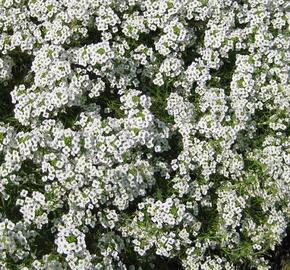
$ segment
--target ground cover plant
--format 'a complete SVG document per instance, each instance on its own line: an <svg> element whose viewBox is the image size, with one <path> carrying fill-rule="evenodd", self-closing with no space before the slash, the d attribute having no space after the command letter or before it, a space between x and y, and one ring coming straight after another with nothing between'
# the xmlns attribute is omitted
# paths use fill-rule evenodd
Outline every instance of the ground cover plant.
<svg viewBox="0 0 290 270"><path fill-rule="evenodd" d="M250 269L265 270L274 267L270 256L285 241L290 219L290 93L288 84L289 68L289 4L284 0L0 0L0 269L43 270L59 269L86 270L179 270L213 270Z"/></svg>

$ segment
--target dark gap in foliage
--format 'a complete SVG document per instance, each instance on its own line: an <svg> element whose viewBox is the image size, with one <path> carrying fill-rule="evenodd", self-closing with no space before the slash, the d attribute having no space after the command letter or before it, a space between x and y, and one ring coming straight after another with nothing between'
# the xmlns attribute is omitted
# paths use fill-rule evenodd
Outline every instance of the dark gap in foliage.
<svg viewBox="0 0 290 270"><path fill-rule="evenodd" d="M211 69L210 72L211 78L208 82L208 86L211 87L221 88L225 90L225 92L229 97L230 93L230 86L232 79L232 77L235 71L236 67L236 63L237 55L244 55L248 54L248 50L242 50L238 51L230 51L228 55L228 58L224 58L222 64L219 69L215 70L216 69Z"/></svg>
<svg viewBox="0 0 290 270"><path fill-rule="evenodd" d="M168 140L168 141L170 148L169 150L161 153L158 155L162 158L166 158L171 161L172 160L177 158L183 149L183 145L182 138L181 134L178 132L173 132L172 131L171 136Z"/></svg>
<svg viewBox="0 0 290 270"><path fill-rule="evenodd" d="M81 106L83 106L93 104L99 105L101 109L100 112L101 116L105 118L106 117L120 118L124 117L124 113L121 109L122 104L120 101L120 97L115 89L112 89L109 85L111 84L104 78L101 79L105 82L105 91L99 93L101 94L97 97L91 98L88 95L88 93L84 93L85 100L84 98L84 100L85 104ZM88 75L91 80L95 80L99 78L96 74L92 72L86 71L87 76ZM75 64L72 65L73 68L80 68L84 70L85 70L83 66ZM78 113L80 113L82 108L78 108Z"/></svg>
<svg viewBox="0 0 290 270"><path fill-rule="evenodd" d="M34 180L31 184L35 183L38 187L40 182L41 184L41 170L39 166L40 165L35 164L31 159L27 159L22 162L22 165L20 171L19 169L18 175L21 176L25 177L28 182L29 179L26 178L26 176L32 176L34 177L33 181Z"/></svg>
<svg viewBox="0 0 290 270"><path fill-rule="evenodd" d="M245 150L250 150L250 145L249 145L251 142L250 138L248 136L248 132L246 130L242 130L237 134L237 138L235 143L233 147L238 154L242 154L243 155Z"/></svg>
<svg viewBox="0 0 290 270"><path fill-rule="evenodd" d="M208 238L214 238L215 236L216 231L218 223L219 218L216 206L216 205L215 201L211 207L207 206L201 206L199 203L199 208L198 219L201 223L202 224L200 230L200 232L198 238L202 239L203 238L207 239Z"/></svg>
<svg viewBox="0 0 290 270"><path fill-rule="evenodd" d="M5 83L0 83L0 121L2 121L5 123L7 123L11 117L12 119L13 117L13 112L14 106L13 106L10 94L11 91L13 90L14 86L15 85L10 82L8 82L6 86Z"/></svg>
<svg viewBox="0 0 290 270"><path fill-rule="evenodd" d="M65 204L60 208L48 213L48 221L50 221L46 224L40 229L35 228L36 232L37 230L37 235L35 239L33 244L31 245L33 248L32 250L38 259L41 259L44 255L49 254L54 254L56 251L56 247L54 241L56 238L56 232L53 227L54 227L54 225L55 219L59 219L64 213L68 213L69 209L69 207L67 203L63 203ZM48 195L45 192L44 195Z"/></svg>
<svg viewBox="0 0 290 270"><path fill-rule="evenodd" d="M6 214L7 218L14 222L21 221L22 215L19 211L19 206L16 205L16 201L22 189L27 189L28 191L32 190L34 191L36 190L44 194L44 185L42 181L41 183L41 179L40 172L38 166L34 164L32 160L23 160L20 170L15 174L20 177L22 181L17 184L19 185L10 185L10 182L6 186L6 191L10 198L7 200L2 199L0 203L2 208Z"/></svg>
<svg viewBox="0 0 290 270"><path fill-rule="evenodd" d="M153 197L157 199L158 200L163 201L172 193L171 190L169 181L160 175L160 173L155 173L154 176L156 180L155 184L152 188L147 194L148 194L148 197Z"/></svg>
<svg viewBox="0 0 290 270"><path fill-rule="evenodd" d="M264 164L257 160L247 159L245 156L244 159L244 166L246 171L254 172L258 174L259 175L263 175L264 169L267 167Z"/></svg>
<svg viewBox="0 0 290 270"><path fill-rule="evenodd" d="M215 70L216 69L211 69L210 72L211 78L208 82L208 86L211 87L221 88L225 90L225 92L229 97L230 93L230 86L232 79L232 77L235 71L236 67L236 59L238 54L245 54L245 52L230 51L228 55L228 58L223 59L223 62L219 69Z"/></svg>
<svg viewBox="0 0 290 270"><path fill-rule="evenodd" d="M5 268L8 269L18 269L16 268L19 264L19 262L16 262L14 257L13 259L13 255L8 254L8 256L6 256L5 261Z"/></svg>
<svg viewBox="0 0 290 270"><path fill-rule="evenodd" d="M28 74L31 69L32 62L33 60L33 56L21 51L19 48L17 48L12 51L11 51L7 54L12 58L15 64L13 67L12 71L13 77L13 83L14 81L16 86L17 85L21 83L25 83L23 81L25 76Z"/></svg>
<svg viewBox="0 0 290 270"><path fill-rule="evenodd" d="M263 201L262 200L260 197L251 197L249 200L249 206L248 206L244 209L243 214L244 216L248 216L252 219L254 220L254 221L258 226L263 224L266 222L267 214L262 210L262 206L261 206Z"/></svg>
<svg viewBox="0 0 290 270"><path fill-rule="evenodd" d="M199 97L200 97L198 93L197 94L195 90L197 87L197 82L193 82L191 90L192 90L191 95L188 96L188 101L196 105L197 108L199 106L197 106L199 103Z"/></svg>
<svg viewBox="0 0 290 270"><path fill-rule="evenodd" d="M287 112L284 110L278 111L274 111L267 108L263 108L262 110L256 110L252 116L251 123L257 128L252 135L253 136L249 136L249 130L241 130L238 134L237 139L235 145L237 152L243 155L249 150L258 149L262 147L264 141L267 136L271 135L275 136L277 132L270 128L269 125L271 119L278 118L282 116L286 117ZM286 123L287 127L286 130L280 132L286 137L289 136L290 123ZM253 141L252 137L256 138Z"/></svg>
<svg viewBox="0 0 290 270"><path fill-rule="evenodd" d="M147 192L147 196L152 197L154 197L162 201L168 197L168 195L172 194L172 182L165 179L159 172L155 172L154 176L156 181L153 187ZM171 148L171 149L165 152L159 153L159 158L166 157L170 159L168 160L172 160L177 158L182 149L182 145L181 136L179 133L174 133L172 137L169 140L169 144ZM131 216L136 212L138 208L138 204L143 201L143 197L141 196L136 197L133 201L129 203L129 207L123 212L127 214L125 215ZM145 146L143 152L145 154L148 150ZM171 172L171 177L174 177L175 172Z"/></svg>
<svg viewBox="0 0 290 270"><path fill-rule="evenodd" d="M190 31L193 30L195 35L193 40L191 40L190 44L185 50L182 54L181 57L184 62L184 64L185 68L191 65L193 61L201 56L199 52L197 51L202 47L204 42L205 30L207 26L207 21L197 21L193 19L191 19L188 23L188 27Z"/></svg>
<svg viewBox="0 0 290 270"><path fill-rule="evenodd" d="M160 174L160 172L155 172L154 176L156 181L154 185L147 193L148 196L156 197L158 199L162 201L171 194L172 194L172 185L173 183L164 178L165 177ZM165 157L167 157L169 161L170 160L176 159L182 150L182 142L180 133L175 132L169 140L170 150L163 152L158 155L161 159ZM138 207L138 203L142 202L143 198L144 197L138 196L134 201L130 202L129 207L124 211L128 214L131 215L136 211ZM143 152L145 154L148 150L145 146ZM171 172L171 178L174 177L175 173L176 172Z"/></svg>
<svg viewBox="0 0 290 270"><path fill-rule="evenodd" d="M25 84L25 76L29 73L32 63L33 56L21 51L18 47L12 51L10 51L7 55L11 57L14 63L12 70L12 77L13 79L0 83L0 121L3 121L5 123L10 123L14 126L15 120L13 111L15 106L13 105L10 93L14 88L16 86L20 84Z"/></svg>
<svg viewBox="0 0 290 270"><path fill-rule="evenodd" d="M131 245L131 240L127 238L128 239L124 239L125 245L124 251L121 254L122 260L126 266L133 265L138 265L138 255L134 250L132 243ZM144 261L146 261L147 254L145 254L145 255L143 258Z"/></svg>
<svg viewBox="0 0 290 270"><path fill-rule="evenodd" d="M173 82L171 81L167 81L164 85L160 86L154 85L152 81L152 78L142 77L141 82L140 89L145 92L145 94L151 97L151 105L150 110L154 116L158 118L160 120L166 123L174 123L174 117L171 115L169 115L166 109L167 105L167 99L169 96L172 90L173 86Z"/></svg>
<svg viewBox="0 0 290 270"><path fill-rule="evenodd" d="M30 19L32 23L36 25L40 25L42 23L38 21L37 17L30 16Z"/></svg>
<svg viewBox="0 0 290 270"><path fill-rule="evenodd" d="M15 197L19 194L12 194L10 191L9 197L10 195L9 199L5 200L0 194L0 208L2 212L1 213L5 215L3 216L15 223L21 220L22 219L22 215L19 211L19 206L16 206L15 203Z"/></svg>
<svg viewBox="0 0 290 270"><path fill-rule="evenodd" d="M210 194L212 194L212 198L213 197L215 201L217 197L216 192L217 189L226 183L228 183L230 180L230 178L226 177L225 176L218 173L215 173L210 175L210 181L214 182L213 183L213 185L210 190ZM199 176L201 174L200 172Z"/></svg>
<svg viewBox="0 0 290 270"><path fill-rule="evenodd" d="M8 184L7 186L6 184L6 192L9 196L9 198L8 199L4 199L1 194L0 197L0 208L4 217L5 217L15 223L21 220L22 219L22 215L19 210L19 206L17 206L15 205L17 196L18 196L18 188L15 188L15 186L12 186Z"/></svg>
<svg viewBox="0 0 290 270"><path fill-rule="evenodd" d="M4 200L2 197L0 202L1 208L5 211L3 211L6 215L7 218L14 222L21 221L22 215L19 211L19 206L16 205L16 200L19 195L19 192L23 189L27 189L28 185L30 190L37 190L43 193L44 191L44 187L40 181L40 175L38 171L37 172L38 167L30 160L24 160L20 169L17 173L17 176L20 176L23 181L18 183L18 185L11 185L9 182L6 186L6 191L9 196L8 200Z"/></svg>
<svg viewBox="0 0 290 270"><path fill-rule="evenodd" d="M155 267L156 270L158 269L167 270L181 270L183 269L181 263L176 259L172 259L161 256L156 256Z"/></svg>
<svg viewBox="0 0 290 270"><path fill-rule="evenodd" d="M211 79L207 82L207 87L218 88L223 89L226 95L226 99L225 97L227 107L229 108L228 113L230 116L231 120L228 122L226 122L226 125L230 125L233 126L236 120L235 112L232 110L230 100L229 98L231 94L231 85L233 74L235 73L236 67L236 63L237 55L243 55L248 54L248 50L241 50L239 51L230 51L228 55L228 58L223 59L223 62L219 69L215 70L215 69L210 70Z"/></svg>
<svg viewBox="0 0 290 270"><path fill-rule="evenodd" d="M49 223L45 225L39 230L37 230L38 233L35 239L33 247L33 250L37 258L37 259L41 259L44 255L53 253L53 252L55 248L54 240L56 237L56 233L52 233L52 228L53 224L50 220Z"/></svg>
<svg viewBox="0 0 290 270"><path fill-rule="evenodd" d="M250 146L253 147L261 147L263 142L266 136L273 135L278 131L275 131L269 127L270 122L275 122L275 119L278 119L284 117L284 119L286 118L288 113L286 109L282 110L274 110L274 111L267 108L264 108L260 110L257 109L254 114L252 118L256 127L255 136L257 138L255 145ZM286 136L289 135L289 129L290 125L289 120L287 124L286 122L287 129L283 131L281 129L281 133L284 133Z"/></svg>
<svg viewBox="0 0 290 270"><path fill-rule="evenodd" d="M127 37L127 41L131 48L130 48L131 50L129 51L132 51L140 45L142 45L147 44L145 45L149 48L152 48L154 51L155 46L155 42L160 34L162 33L161 29L157 28L156 30L150 30L150 28L148 32L143 32L139 33L139 37L138 40L134 39L130 37Z"/></svg>
<svg viewBox="0 0 290 270"><path fill-rule="evenodd" d="M114 91L108 89L110 88L106 88L104 92L101 92L99 96L95 98L91 99L92 102L101 107L101 111L100 112L101 116L106 117L120 118L124 117L124 112L121 108L122 104L119 95Z"/></svg>
<svg viewBox="0 0 290 270"><path fill-rule="evenodd" d="M66 43L67 44L63 44L64 49L69 49L73 47L81 47L86 46L91 44L95 44L101 42L102 40L101 32L97 29L95 22L95 17L92 17L87 28L87 32L86 36L81 35L83 34L74 33ZM74 19L68 26L70 27L74 27L74 25L78 25L79 24L78 20Z"/></svg>
<svg viewBox="0 0 290 270"><path fill-rule="evenodd" d="M82 108L78 106L73 106L69 107L66 107L63 111L58 114L57 119L61 121L65 128L67 128L74 129L74 125L77 120L79 120L80 113L82 112Z"/></svg>
<svg viewBox="0 0 290 270"><path fill-rule="evenodd" d="M153 249L150 249L147 253L142 256L138 255L139 254L135 252L133 245L131 242L132 239L128 238L124 238L123 237L125 246L123 251L121 253L121 258L124 264L129 268L130 265L133 265L138 267L142 267L142 269L150 269L150 262L152 262L151 258L149 258L153 255L155 257L156 257L153 251ZM117 234L121 236L121 234L117 232Z"/></svg>
<svg viewBox="0 0 290 270"><path fill-rule="evenodd" d="M85 236L85 240L88 251L92 254L97 254L99 253L98 240L101 235L101 232L107 232L111 230L109 229L105 229L100 225L102 224L96 224L95 227L88 227L89 229Z"/></svg>
<svg viewBox="0 0 290 270"><path fill-rule="evenodd" d="M0 167L2 165L5 159L4 160L5 156L3 151L1 151L0 154Z"/></svg>
<svg viewBox="0 0 290 270"><path fill-rule="evenodd" d="M156 39L161 32L161 31L162 30L158 29L154 31L151 30L149 33L141 33L138 42L139 42L141 46L141 44L145 44L148 46L146 47L153 48L154 50L155 44Z"/></svg>
<svg viewBox="0 0 290 270"><path fill-rule="evenodd" d="M155 177L156 181L155 184L152 188L148 193L149 196L153 196L159 200L164 201L173 191L172 187L173 183L172 181L169 181L163 176L158 172L155 173ZM161 153L158 155L162 158L167 157L167 159L171 161L171 160L176 159L182 150L183 148L182 139L180 134L176 132L177 133L173 133L172 137L170 138L169 139L170 150ZM174 176L176 172L172 171L170 174L170 178L174 177Z"/></svg>
<svg viewBox="0 0 290 270"><path fill-rule="evenodd" d="M195 92L196 86L197 88L197 84L195 81L192 86L191 96L190 94L188 97L188 101L194 105L194 121L197 122L198 122L205 113L201 111L200 106L200 96L199 94ZM199 136L198 134L195 136ZM203 138L204 140L204 137Z"/></svg>
<svg viewBox="0 0 290 270"><path fill-rule="evenodd" d="M286 234L287 234L280 245L276 245L275 250L272 252L270 257L269 258L270 261L273 261L272 265L273 265L271 270L280 270L280 268L284 260L288 260L288 265L290 262L290 226L287 227Z"/></svg>

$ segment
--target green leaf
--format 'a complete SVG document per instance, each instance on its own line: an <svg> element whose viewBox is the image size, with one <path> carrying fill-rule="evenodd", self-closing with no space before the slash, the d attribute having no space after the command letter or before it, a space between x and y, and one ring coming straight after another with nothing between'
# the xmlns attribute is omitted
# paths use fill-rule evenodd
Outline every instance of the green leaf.
<svg viewBox="0 0 290 270"><path fill-rule="evenodd" d="M167 5L168 9L175 7L174 6L173 2L169 1L168 0Z"/></svg>
<svg viewBox="0 0 290 270"><path fill-rule="evenodd" d="M4 133L1 133L0 131L0 142L2 142L3 141L5 137L4 138Z"/></svg>
<svg viewBox="0 0 290 270"><path fill-rule="evenodd" d="M52 3L51 5L50 3L47 7L47 9L49 12L52 11L53 7Z"/></svg>
<svg viewBox="0 0 290 270"><path fill-rule="evenodd" d="M242 77L241 79L237 81L237 85L239 88L243 88L244 86L244 80Z"/></svg>
<svg viewBox="0 0 290 270"><path fill-rule="evenodd" d="M100 48L97 50L98 54L102 55L105 54L105 49L104 48Z"/></svg>
<svg viewBox="0 0 290 270"><path fill-rule="evenodd" d="M72 142L72 137L68 136L64 137L64 139L65 145L70 146Z"/></svg>
<svg viewBox="0 0 290 270"><path fill-rule="evenodd" d="M75 236L71 235L67 237L66 238L67 242L69 243L73 243L77 242L77 238Z"/></svg>
<svg viewBox="0 0 290 270"><path fill-rule="evenodd" d="M180 28L176 26L174 26L173 29L175 34L178 35L180 34Z"/></svg>
<svg viewBox="0 0 290 270"><path fill-rule="evenodd" d="M27 142L26 141L30 138L27 136L22 137L24 138L18 138L18 141L21 143Z"/></svg>
<svg viewBox="0 0 290 270"><path fill-rule="evenodd" d="M41 216L44 212L43 209L39 208L41 209L37 209L35 212L36 217L37 216Z"/></svg>
<svg viewBox="0 0 290 270"><path fill-rule="evenodd" d="M138 96L133 96L133 98L132 99L134 103L138 103L140 99Z"/></svg>

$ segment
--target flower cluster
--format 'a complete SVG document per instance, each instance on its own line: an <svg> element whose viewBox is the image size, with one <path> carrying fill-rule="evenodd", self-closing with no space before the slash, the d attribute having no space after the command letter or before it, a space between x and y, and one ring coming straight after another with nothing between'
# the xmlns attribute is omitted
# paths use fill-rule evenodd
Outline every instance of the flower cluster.
<svg viewBox="0 0 290 270"><path fill-rule="evenodd" d="M269 252L281 244L290 221L290 155L289 34L289 17L287 0L0 0L0 269L43 270L130 270L167 269L172 264L173 269L196 270L204 269L229 270L249 268L261 270L270 269Z"/></svg>

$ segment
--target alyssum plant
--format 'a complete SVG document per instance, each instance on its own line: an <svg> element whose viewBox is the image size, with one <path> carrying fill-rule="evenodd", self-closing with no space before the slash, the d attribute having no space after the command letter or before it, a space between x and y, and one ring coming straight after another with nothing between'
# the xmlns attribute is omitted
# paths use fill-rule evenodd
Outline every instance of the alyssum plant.
<svg viewBox="0 0 290 270"><path fill-rule="evenodd" d="M289 46L289 17L287 0L0 0L0 270L47 270L52 269L93 270L176 269L193 270L270 269L269 254L285 237L290 218L290 93L288 84Z"/></svg>

